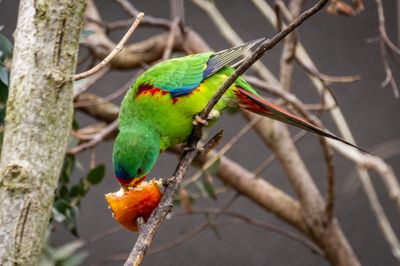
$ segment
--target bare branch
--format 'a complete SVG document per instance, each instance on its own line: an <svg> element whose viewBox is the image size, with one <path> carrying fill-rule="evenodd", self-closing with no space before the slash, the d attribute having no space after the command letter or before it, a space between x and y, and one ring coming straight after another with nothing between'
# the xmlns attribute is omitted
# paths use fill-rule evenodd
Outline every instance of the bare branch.
<svg viewBox="0 0 400 266"><path fill-rule="evenodd" d="M281 68L280 69L280 82L283 89L287 91L291 89L292 77L294 64L293 66L293 60L295 57L295 52L297 44L297 38L295 30L293 33L289 34L287 38L284 41L281 57L280 64ZM301 8L304 2L305 1L293 0L290 3L291 14L293 19L298 17L301 11ZM280 5L279 5L281 1L277 1L277 7L280 14Z"/></svg>
<svg viewBox="0 0 400 266"><path fill-rule="evenodd" d="M317 90L324 98L324 103L330 106L336 106L329 110L332 117L338 128L345 140L355 143L355 140L339 107L335 105L334 97L326 90L324 85L319 78L316 78L313 74L308 76ZM389 221L384 212L377 198L369 194L370 189L366 187L368 183L372 184L367 171L362 168L357 168L361 182L369 200L379 224L386 226L381 226L381 229L386 239L394 239L396 236L392 234L393 230L390 225ZM275 25L275 14L273 10L265 1L259 0L252 0L259 8L272 25ZM302 45L299 42L295 57L310 69L315 69L316 67ZM339 153L344 154L348 153L351 149L333 141L328 141ZM355 153L362 158L365 155L357 151L352 151L351 154ZM391 244L393 250L395 250L391 243L395 241L390 241L387 243ZM284 8L282 13L286 13ZM383 161L382 163L388 167ZM397 190L398 186L394 186Z"/></svg>
<svg viewBox="0 0 400 266"><path fill-rule="evenodd" d="M86 142L72 148L67 151L67 154L76 154L82 151L92 147L98 144L105 138L110 134L117 129L118 125L118 123L116 119L115 121L97 133L93 136L92 136L90 141Z"/></svg>
<svg viewBox="0 0 400 266"><path fill-rule="evenodd" d="M209 16L216 26L221 34L231 45L236 46L245 43L238 34L232 27L224 17L212 1L200 0L191 0ZM264 79L269 81L273 83L278 83L278 82L268 68L266 68L263 63L259 61L253 64L252 69Z"/></svg>
<svg viewBox="0 0 400 266"><path fill-rule="evenodd" d="M325 256L324 252L317 246L313 243L307 240L292 232L281 228L272 224L264 222L260 220L249 218L249 217L237 212L227 210L223 211L220 209L197 208L193 210L193 214L212 214L216 215L218 214L238 219L246 223L256 226L281 235L294 241L308 248L316 254L322 257L326 257Z"/></svg>
<svg viewBox="0 0 400 266"><path fill-rule="evenodd" d="M77 109L93 117L103 121L107 123L110 123L117 119L119 111L119 107L111 103L106 101L102 98L92 93L87 92L79 95L76 99L77 102L93 103L92 104L88 104L84 106L79 106Z"/></svg>
<svg viewBox="0 0 400 266"><path fill-rule="evenodd" d="M170 15L172 20L177 19L183 23L184 23L185 17L184 0L170 0Z"/></svg>
<svg viewBox="0 0 400 266"><path fill-rule="evenodd" d="M102 60L99 64L85 72L75 75L74 79L77 80L85 78L97 72L107 65L114 57L117 54L122 50L125 44L128 39L136 29L144 15L144 13L140 12L137 16L135 20L131 26L115 48L112 51L109 55Z"/></svg>
<svg viewBox="0 0 400 266"><path fill-rule="evenodd" d="M392 74L392 71L390 67L388 57L385 49L390 49L394 54L396 56L400 56L400 48L395 45L389 38L386 31L385 26L385 19L382 1L380 0L375 0L377 7L379 24L380 42L380 49L386 75L386 77L381 86L384 87L390 83L394 94L396 98L400 98L399 90L396 82Z"/></svg>
<svg viewBox="0 0 400 266"><path fill-rule="evenodd" d="M168 59L170 56L173 48L174 42L176 38L175 37L179 28L179 25L180 21L178 17L174 19L171 25L170 32L167 40L167 44L164 51L162 58L164 60Z"/></svg>
<svg viewBox="0 0 400 266"><path fill-rule="evenodd" d="M110 66L106 66L86 79L84 79L86 80L76 81L74 85L74 89L73 96L75 100L76 98L76 97L87 90L94 84L110 70ZM84 84L79 84L78 82L82 82Z"/></svg>
<svg viewBox="0 0 400 266"><path fill-rule="evenodd" d="M201 169L197 171L194 175L182 182L181 187L183 187L184 188L193 183L204 174L204 172L208 169L225 154L247 133L252 129L255 124L261 120L261 116L248 122L246 126L242 128L239 132L226 143L216 155L203 164L202 163Z"/></svg>
<svg viewBox="0 0 400 266"><path fill-rule="evenodd" d="M157 18L146 15L143 19L141 25L146 25L160 27L167 29L171 28L170 27L171 22L168 20L161 18ZM114 2L115 2L121 6L127 14L133 17L135 17L140 13L129 1L125 0L114 0ZM129 26L132 22L133 21L129 20L128 24ZM110 28L112 28L116 26L121 26L119 25L114 25ZM118 23L121 24L121 21ZM123 22L126 23L128 22Z"/></svg>

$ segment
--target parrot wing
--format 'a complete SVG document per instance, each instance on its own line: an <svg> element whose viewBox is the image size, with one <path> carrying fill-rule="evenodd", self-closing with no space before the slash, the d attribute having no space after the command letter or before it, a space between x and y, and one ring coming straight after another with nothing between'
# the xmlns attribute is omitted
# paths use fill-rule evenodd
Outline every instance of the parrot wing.
<svg viewBox="0 0 400 266"><path fill-rule="evenodd" d="M186 56L184 57L171 59L160 63L146 70L136 81L133 86L134 90L157 88L168 91L171 95L174 98L186 95L190 93L206 78L212 75L225 66L229 65L236 60L241 57L255 45L256 45L265 39L259 39L239 46L228 49L215 53L210 52Z"/></svg>

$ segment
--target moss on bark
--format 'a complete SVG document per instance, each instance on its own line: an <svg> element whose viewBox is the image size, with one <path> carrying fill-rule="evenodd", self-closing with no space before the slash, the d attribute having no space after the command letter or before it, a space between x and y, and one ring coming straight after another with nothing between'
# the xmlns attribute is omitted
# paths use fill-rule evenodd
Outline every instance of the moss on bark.
<svg viewBox="0 0 400 266"><path fill-rule="evenodd" d="M15 44L11 74L10 88L0 166L0 265L37 265L39 260L44 237L50 216L52 203L67 144L73 115L72 96L72 85L79 43L79 35L83 18L84 0L21 0L15 37Z"/></svg>

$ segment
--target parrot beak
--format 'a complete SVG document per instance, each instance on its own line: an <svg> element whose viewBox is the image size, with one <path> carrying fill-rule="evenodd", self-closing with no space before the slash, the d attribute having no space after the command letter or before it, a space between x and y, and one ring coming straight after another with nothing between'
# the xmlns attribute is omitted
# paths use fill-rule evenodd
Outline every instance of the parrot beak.
<svg viewBox="0 0 400 266"><path fill-rule="evenodd" d="M146 177L147 176L143 176L139 178L133 178L129 180L119 179L117 178L121 186L124 190L129 190L129 188L134 188L138 186Z"/></svg>

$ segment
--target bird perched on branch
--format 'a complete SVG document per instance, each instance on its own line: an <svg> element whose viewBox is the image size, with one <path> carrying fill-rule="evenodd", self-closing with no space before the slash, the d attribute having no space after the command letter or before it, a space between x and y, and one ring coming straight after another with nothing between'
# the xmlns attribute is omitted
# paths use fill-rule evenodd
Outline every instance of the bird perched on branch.
<svg viewBox="0 0 400 266"><path fill-rule="evenodd" d="M185 142L192 131L194 119L224 82L234 71L232 65L254 46L264 40L260 39L232 48L215 53L209 52L171 59L152 66L139 76L127 93L122 103L119 118L119 133L115 141L113 152L113 163L116 177L123 187L136 186L143 180L153 167L160 153L170 146ZM261 98L257 93L243 78L239 77L228 89L210 113L213 118L217 118L222 110L228 106L236 106L264 116L290 124L318 135L337 140L360 149L354 145L311 123Z"/></svg>

